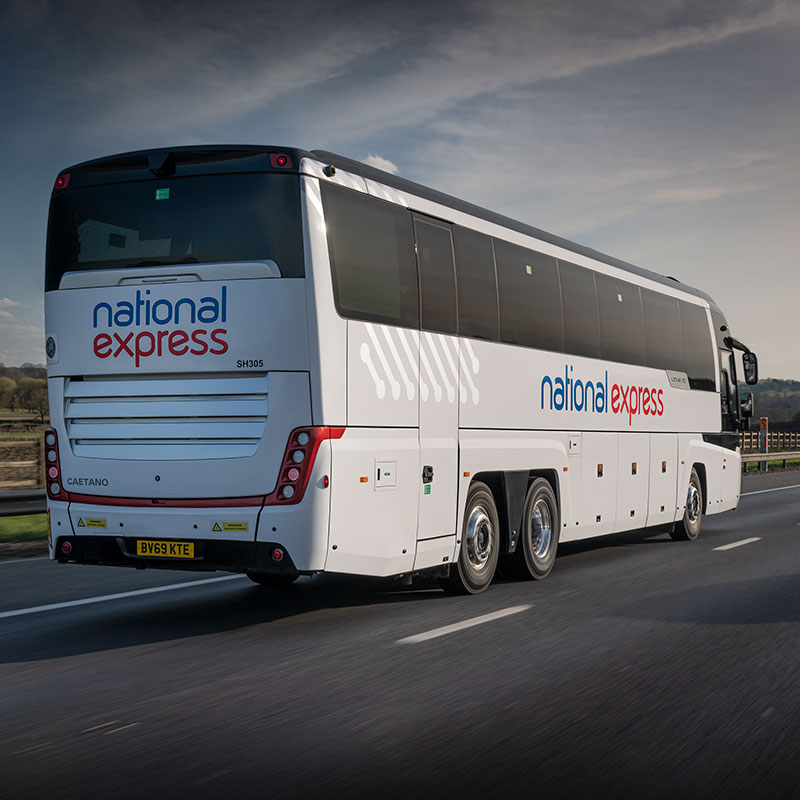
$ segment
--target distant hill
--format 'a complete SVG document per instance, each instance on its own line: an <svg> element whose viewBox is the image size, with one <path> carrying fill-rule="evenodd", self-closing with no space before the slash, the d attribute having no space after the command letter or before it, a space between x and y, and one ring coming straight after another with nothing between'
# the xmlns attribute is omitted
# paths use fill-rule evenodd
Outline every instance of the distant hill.
<svg viewBox="0 0 800 800"><path fill-rule="evenodd" d="M771 430L800 430L800 381L766 378L762 378L757 385L749 387L744 384L740 384L740 393L753 392L754 396L754 417L753 428L757 425L759 417L765 416L769 418L769 425Z"/></svg>

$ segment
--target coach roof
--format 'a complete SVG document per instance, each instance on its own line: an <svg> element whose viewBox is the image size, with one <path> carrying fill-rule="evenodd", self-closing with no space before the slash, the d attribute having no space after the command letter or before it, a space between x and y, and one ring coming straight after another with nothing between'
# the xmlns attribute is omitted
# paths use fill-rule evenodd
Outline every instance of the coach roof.
<svg viewBox="0 0 800 800"><path fill-rule="evenodd" d="M198 145L151 149L118 154L81 163L61 171L72 173L69 188L132 180L151 179L153 175L148 162L148 156L174 153L175 177L222 172L268 171L273 172L298 172L301 159L310 158L410 194L540 240L669 287L675 288L707 301L716 312L720 310L709 294L674 279L637 266L428 187L343 156L323 150L306 151L298 148L232 144L228 145ZM291 168L276 169L269 161L268 153L285 153L293 159Z"/></svg>

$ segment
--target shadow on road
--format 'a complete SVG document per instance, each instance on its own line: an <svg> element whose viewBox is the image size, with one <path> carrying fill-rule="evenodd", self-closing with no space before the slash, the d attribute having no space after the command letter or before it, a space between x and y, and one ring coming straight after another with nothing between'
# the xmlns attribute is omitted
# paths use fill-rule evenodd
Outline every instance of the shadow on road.
<svg viewBox="0 0 800 800"><path fill-rule="evenodd" d="M226 584L221 594L217 586L207 597L197 597L202 588L167 593L163 595L148 596L20 617L12 621L4 621L6 628L0 639L0 663L16 663L59 658L206 635L288 620L308 614L318 614L331 610L423 601L433 602L447 598L434 579L416 580L412 586L404 587L396 579L389 579L319 575L288 587L277 589L255 586L245 579Z"/></svg>
<svg viewBox="0 0 800 800"><path fill-rule="evenodd" d="M619 608L613 612L616 616L649 621L718 625L759 625L775 623L800 623L800 575L783 575L688 588L679 592L638 600L636 604Z"/></svg>

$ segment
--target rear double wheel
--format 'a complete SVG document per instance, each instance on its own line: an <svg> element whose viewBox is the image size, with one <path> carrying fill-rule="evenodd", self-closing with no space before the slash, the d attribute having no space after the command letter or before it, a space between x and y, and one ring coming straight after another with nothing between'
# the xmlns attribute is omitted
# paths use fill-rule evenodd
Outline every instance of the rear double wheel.
<svg viewBox="0 0 800 800"><path fill-rule="evenodd" d="M447 591L465 594L477 594L486 590L494 577L499 555L499 524L497 511L493 496L490 490L484 483L475 481L470 487L467 498L458 559L450 568L449 576L441 580L441 585Z"/></svg>
<svg viewBox="0 0 800 800"><path fill-rule="evenodd" d="M514 553L504 557L503 566L504 574L514 577L526 579L543 579L550 573L555 562L560 530L560 522L556 497L549 483L541 478L537 478L529 487L525 501L520 539Z"/></svg>

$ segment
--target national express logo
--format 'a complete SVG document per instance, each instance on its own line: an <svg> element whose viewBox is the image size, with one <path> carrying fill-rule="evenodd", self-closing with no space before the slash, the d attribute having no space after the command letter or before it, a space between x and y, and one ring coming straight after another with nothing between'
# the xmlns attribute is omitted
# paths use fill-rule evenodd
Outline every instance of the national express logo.
<svg viewBox="0 0 800 800"><path fill-rule="evenodd" d="M93 309L93 329L107 328L109 332L96 333L93 342L93 353L99 358L132 359L138 369L143 359L168 355L176 356L213 354L220 355L228 352L227 327L211 327L226 324L227 312L227 287L222 285L218 297L206 296L197 301L187 297L172 301L165 298L152 298L150 289L137 290L132 301L118 301L113 306L107 302L97 303ZM180 326L166 330L156 326ZM146 330L129 330L142 327L155 328Z"/></svg>
<svg viewBox="0 0 800 800"><path fill-rule="evenodd" d="M633 416L645 415L662 416L664 412L663 390L636 385L612 384L609 392L608 371L605 371L603 379L598 381L584 380L572 377L573 365L565 365L563 378L559 376L553 377L546 375L541 379L541 410L568 411L599 413L627 414L631 425Z"/></svg>

